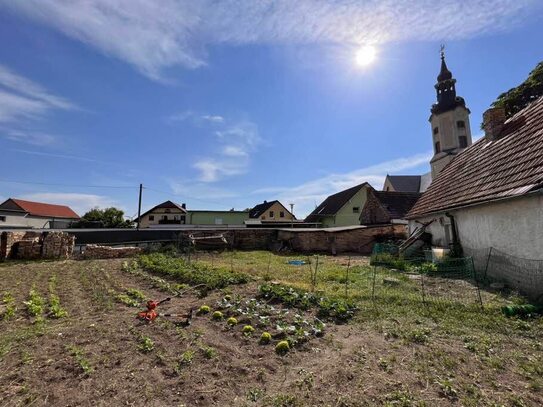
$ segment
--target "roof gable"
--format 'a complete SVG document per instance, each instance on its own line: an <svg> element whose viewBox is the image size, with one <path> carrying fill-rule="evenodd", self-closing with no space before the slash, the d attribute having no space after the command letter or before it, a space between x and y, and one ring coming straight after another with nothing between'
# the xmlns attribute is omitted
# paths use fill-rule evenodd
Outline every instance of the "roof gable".
<svg viewBox="0 0 543 407"><path fill-rule="evenodd" d="M140 219L152 212L156 209L177 209L181 211L183 213L187 213L187 210L181 206L169 200L155 206L144 213L140 216Z"/></svg>
<svg viewBox="0 0 543 407"><path fill-rule="evenodd" d="M249 217L252 218L258 218L277 202L280 202L276 200L268 202L266 201L262 202L264 203L259 204L252 208L249 212Z"/></svg>
<svg viewBox="0 0 543 407"><path fill-rule="evenodd" d="M392 219L404 219L409 211L415 204L422 194L417 192L407 192L385 191L373 191L374 195L380 203L383 208L387 211Z"/></svg>
<svg viewBox="0 0 543 407"><path fill-rule="evenodd" d="M309 215L305 219L306 222L316 222L324 216L329 216L334 215L361 189L366 186L371 186L366 182L329 196Z"/></svg>
<svg viewBox="0 0 543 407"><path fill-rule="evenodd" d="M407 218L414 218L463 206L477 204L522 195L543 187L543 98L539 98L505 122L501 135L497 140L489 141L484 137L473 144L453 159L432 182L430 186L409 213Z"/></svg>
<svg viewBox="0 0 543 407"><path fill-rule="evenodd" d="M32 216L58 218L79 219L79 215L77 215L69 206L44 203L10 198L0 205L0 209L24 212Z"/></svg>
<svg viewBox="0 0 543 407"><path fill-rule="evenodd" d="M419 192L421 184L421 175L387 175L388 180L394 189L394 191L401 192Z"/></svg>

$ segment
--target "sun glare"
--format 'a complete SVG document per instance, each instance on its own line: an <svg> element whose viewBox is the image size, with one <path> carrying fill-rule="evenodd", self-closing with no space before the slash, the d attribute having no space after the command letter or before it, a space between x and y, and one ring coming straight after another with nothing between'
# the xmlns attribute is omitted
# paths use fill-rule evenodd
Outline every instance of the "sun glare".
<svg viewBox="0 0 543 407"><path fill-rule="evenodd" d="M364 46L357 50L356 55L356 64L360 67L365 67L373 63L376 57L376 51L375 47L368 45L369 46Z"/></svg>

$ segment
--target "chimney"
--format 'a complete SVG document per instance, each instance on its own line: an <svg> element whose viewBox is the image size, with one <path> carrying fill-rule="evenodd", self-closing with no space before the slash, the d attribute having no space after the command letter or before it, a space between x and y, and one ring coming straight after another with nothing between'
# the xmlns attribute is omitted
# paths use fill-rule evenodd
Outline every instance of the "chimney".
<svg viewBox="0 0 543 407"><path fill-rule="evenodd" d="M186 203L182 203L181 206L183 209L186 209Z"/></svg>
<svg viewBox="0 0 543 407"><path fill-rule="evenodd" d="M495 108L491 108L487 110L483 114L483 128L485 132L485 137L488 141L497 140L500 135L506 120L505 109L501 107L497 107Z"/></svg>

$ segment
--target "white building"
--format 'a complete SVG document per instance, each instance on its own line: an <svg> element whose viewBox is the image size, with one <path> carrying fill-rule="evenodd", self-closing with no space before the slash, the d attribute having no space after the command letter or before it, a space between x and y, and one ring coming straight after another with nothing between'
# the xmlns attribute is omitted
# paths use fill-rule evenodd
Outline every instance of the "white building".
<svg viewBox="0 0 543 407"><path fill-rule="evenodd" d="M0 229L5 228L63 228L68 227L72 222L79 221L80 217L73 210L67 206L36 202L10 198L0 205Z"/></svg>

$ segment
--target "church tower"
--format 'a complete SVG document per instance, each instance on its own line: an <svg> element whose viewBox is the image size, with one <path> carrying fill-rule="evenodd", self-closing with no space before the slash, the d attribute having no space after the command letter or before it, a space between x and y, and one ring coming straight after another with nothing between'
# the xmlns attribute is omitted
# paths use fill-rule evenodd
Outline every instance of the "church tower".
<svg viewBox="0 0 543 407"><path fill-rule="evenodd" d="M437 95L437 103L433 104L431 110L431 115L429 119L431 125L434 155L430 162L431 166L432 179L435 179L441 170L459 153L472 144L472 139L469 118L470 111L466 106L464 99L456 95L456 81L447 67L445 60L444 48L442 45L441 50L441 69L435 87Z"/></svg>

